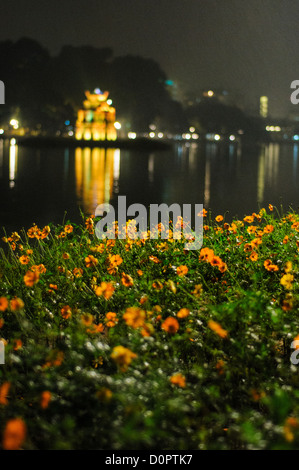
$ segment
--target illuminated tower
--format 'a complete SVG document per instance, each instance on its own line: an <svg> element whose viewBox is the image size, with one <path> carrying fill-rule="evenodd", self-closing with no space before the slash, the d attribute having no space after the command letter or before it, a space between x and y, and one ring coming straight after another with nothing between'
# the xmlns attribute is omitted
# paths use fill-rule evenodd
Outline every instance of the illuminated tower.
<svg viewBox="0 0 299 470"><path fill-rule="evenodd" d="M266 96L261 96L260 99L260 115L262 118L266 118L268 115L268 97Z"/></svg>
<svg viewBox="0 0 299 470"><path fill-rule="evenodd" d="M76 139L81 140L81 139L88 140L116 140L117 135L116 130L114 125L115 121L115 108L111 106L112 101L108 99L109 93L108 91L103 92L99 89L95 89L93 93L86 91L85 93L86 99L83 103L83 108L78 111L76 126Z"/></svg>

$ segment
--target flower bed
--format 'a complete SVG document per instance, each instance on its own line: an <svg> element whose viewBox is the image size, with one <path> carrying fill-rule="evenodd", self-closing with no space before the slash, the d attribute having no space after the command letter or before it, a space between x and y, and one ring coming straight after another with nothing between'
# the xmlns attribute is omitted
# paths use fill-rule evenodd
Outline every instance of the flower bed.
<svg viewBox="0 0 299 470"><path fill-rule="evenodd" d="M110 450L133 449L189 450L196 449L296 449L299 445L299 367L296 363L296 341L299 337L298 294L298 276L299 217L297 213L278 214L270 204L268 209L229 223L221 216L212 219L205 211L203 247L197 251L185 250L185 239L175 240L170 229L169 239L140 239L130 236L129 224L126 239L98 240L94 232L94 218L87 217L81 227L68 223L62 226L31 227L26 233L13 233L3 239L6 243L0 262L0 337L5 347L5 364L0 364L0 440L2 449L97 449Z"/></svg>

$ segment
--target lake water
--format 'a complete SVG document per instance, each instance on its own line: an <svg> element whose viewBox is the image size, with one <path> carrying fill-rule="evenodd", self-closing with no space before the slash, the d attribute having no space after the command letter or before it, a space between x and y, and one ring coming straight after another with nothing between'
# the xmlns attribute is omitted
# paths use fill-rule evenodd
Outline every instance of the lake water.
<svg viewBox="0 0 299 470"><path fill-rule="evenodd" d="M30 227L34 222L41 226L50 222L62 223L65 216L73 222L81 222L80 209L87 215L94 214L96 206L104 202L117 206L117 196L124 195L127 199L127 207L134 203L141 203L147 207L151 204L203 204L206 209L211 209L214 216L227 212L226 216L229 220L234 216L242 217L270 204L296 209L299 205L299 187L298 144L272 144L242 147L239 143L227 144L208 142L185 144L174 144L170 150L134 150L90 148L36 148L24 146L12 145L7 141L0 140L0 225L9 231Z"/></svg>

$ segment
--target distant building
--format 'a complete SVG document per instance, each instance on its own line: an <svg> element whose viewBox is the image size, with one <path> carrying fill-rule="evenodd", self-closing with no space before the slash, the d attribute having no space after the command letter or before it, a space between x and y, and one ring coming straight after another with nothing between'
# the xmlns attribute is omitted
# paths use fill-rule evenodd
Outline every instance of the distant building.
<svg viewBox="0 0 299 470"><path fill-rule="evenodd" d="M261 96L260 99L260 117L265 118L269 117L268 116L268 97L266 96Z"/></svg>
<svg viewBox="0 0 299 470"><path fill-rule="evenodd" d="M95 89L93 93L87 91L85 92L86 98L83 103L83 108L78 111L76 125L76 139L81 140L116 140L117 134L115 126L115 108L111 106L112 101L108 99L109 93L108 91L103 92L99 89Z"/></svg>

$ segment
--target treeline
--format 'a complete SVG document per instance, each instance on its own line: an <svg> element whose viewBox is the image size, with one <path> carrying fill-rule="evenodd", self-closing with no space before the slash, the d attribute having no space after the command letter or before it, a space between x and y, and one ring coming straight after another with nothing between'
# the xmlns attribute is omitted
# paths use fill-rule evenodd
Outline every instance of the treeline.
<svg viewBox="0 0 299 470"><path fill-rule="evenodd" d="M18 116L22 125L33 128L39 125L48 129L55 129L67 120L75 122L77 110L82 106L85 90L92 91L96 88L109 91L117 112L117 119L125 121L130 128L139 131L148 130L148 126L156 121L161 127L174 132L179 132L186 128L187 122L182 105L171 97L166 85L167 75L154 60L136 56L114 57L112 49L106 48L64 46L56 57L51 56L47 49L34 40L27 38L23 38L15 42L10 41L0 42L0 79L5 83L6 105L0 108L0 120L6 120L13 114Z"/></svg>
<svg viewBox="0 0 299 470"><path fill-rule="evenodd" d="M62 128L67 119L74 125L78 108L80 108L84 99L84 91L98 88L109 91L117 113L117 119L125 123L127 129L142 132L148 131L151 124L156 124L159 130L175 133L186 132L191 124L203 132L234 132L241 128L255 134L260 132L260 124L247 116L236 107L224 105L216 99L203 100L195 105L186 107L172 96L168 83L168 78L158 63L151 59L129 55L121 57L114 57L112 49L89 46L76 47L68 45L62 47L58 55L52 56L47 49L33 39L23 37L17 41L9 41L0 42L0 79L5 83L6 103L0 107L0 125L15 115L20 121L21 125L32 129L39 128L48 131L55 131Z"/></svg>

